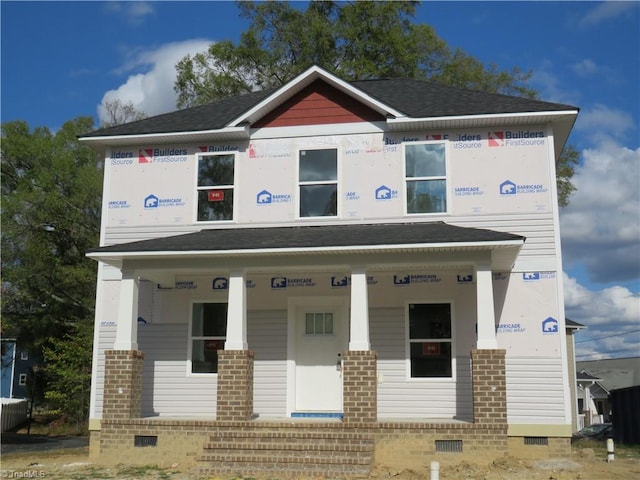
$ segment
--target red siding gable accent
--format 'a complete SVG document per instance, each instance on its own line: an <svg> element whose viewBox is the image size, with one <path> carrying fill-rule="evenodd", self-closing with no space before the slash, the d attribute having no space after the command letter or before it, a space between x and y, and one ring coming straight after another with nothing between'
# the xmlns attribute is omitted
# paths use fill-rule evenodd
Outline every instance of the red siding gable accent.
<svg viewBox="0 0 640 480"><path fill-rule="evenodd" d="M367 107L353 98L339 91L322 81L317 80L253 124L253 128L313 125L326 124L384 121L384 116Z"/></svg>

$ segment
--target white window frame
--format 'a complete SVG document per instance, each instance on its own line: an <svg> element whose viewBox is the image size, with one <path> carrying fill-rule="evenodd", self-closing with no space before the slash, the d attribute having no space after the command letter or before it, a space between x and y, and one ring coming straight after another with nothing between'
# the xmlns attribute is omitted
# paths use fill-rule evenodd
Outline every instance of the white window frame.
<svg viewBox="0 0 640 480"><path fill-rule="evenodd" d="M341 196L340 192L341 178L341 151L336 144L331 146L323 146L303 148L298 148L296 156L296 200L296 219L306 220L310 219L314 220L333 219L340 218L341 204ZM300 155L302 151L315 151L318 150L335 150L336 154L336 180L300 182ZM336 185L336 216L302 216L300 211L301 203L301 196L300 187L309 185Z"/></svg>
<svg viewBox="0 0 640 480"><path fill-rule="evenodd" d="M405 342L406 379L410 382L425 382L429 383L438 382L455 382L457 377L456 372L456 350L455 305L453 299L415 299L406 301L404 306L405 320ZM412 304L450 304L451 337L450 339L451 347L451 377L411 377L411 346L409 310ZM429 341L443 343L443 339L413 339L415 343Z"/></svg>
<svg viewBox="0 0 640 480"><path fill-rule="evenodd" d="M26 386L27 382L27 374L25 373L20 373L18 379L18 385L21 386Z"/></svg>
<svg viewBox="0 0 640 480"><path fill-rule="evenodd" d="M238 151L225 151L223 152L203 152L195 154L196 162L195 166L194 183L195 189L193 213L194 223L199 224L211 224L232 223L236 221L238 209ZM201 158L213 156L228 156L233 155L234 167L234 176L232 185L201 186L198 183L199 163ZM232 218L227 220L198 220L198 213L199 192L209 190L231 190L233 193L233 197Z"/></svg>
<svg viewBox="0 0 640 480"><path fill-rule="evenodd" d="M419 215L424 216L445 215L450 213L451 204L450 187L450 149L448 140L429 140L431 141L408 142L402 144L403 182L403 195L404 211L406 215L413 216ZM418 177L407 177L406 152L406 146L425 145L428 144L444 144L445 166L445 175ZM445 180L445 197L446 207L444 211L440 212L422 212L408 213L407 187L409 182L428 181L431 180Z"/></svg>
<svg viewBox="0 0 640 480"><path fill-rule="evenodd" d="M28 351L21 351L20 356L20 360L24 360L25 361L29 359L29 355Z"/></svg>
<svg viewBox="0 0 640 480"><path fill-rule="evenodd" d="M189 304L188 340L187 353L187 376L217 376L219 372L192 372L193 340L219 340L223 342L223 348L226 341L226 336L192 336L193 320L193 308L195 304L227 304L228 309L228 302L226 299L222 300L210 299L205 299L203 300L192 300Z"/></svg>

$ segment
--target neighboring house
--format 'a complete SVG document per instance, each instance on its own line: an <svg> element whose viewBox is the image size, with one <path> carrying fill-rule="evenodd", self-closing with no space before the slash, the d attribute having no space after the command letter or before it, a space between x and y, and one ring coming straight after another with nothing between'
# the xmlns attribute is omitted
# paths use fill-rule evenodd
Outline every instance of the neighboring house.
<svg viewBox="0 0 640 480"><path fill-rule="evenodd" d="M199 460L203 470L363 473L375 462L400 466L423 465L442 452L476 452L488 457L525 449L555 455L569 451L572 428L571 383L567 358L555 165L579 111L573 106L458 89L405 78L346 82L314 66L280 88L257 92L93 132L80 139L105 153L105 171L101 246L88 255L99 262L90 422L92 454L134 462Z"/></svg>
<svg viewBox="0 0 640 480"><path fill-rule="evenodd" d="M29 397L27 385L33 365L36 363L30 354L29 351L18 346L15 339L2 339L1 393L1 398L15 398L24 399Z"/></svg>
<svg viewBox="0 0 640 480"><path fill-rule="evenodd" d="M570 392L572 411L572 431L574 432L583 428L584 424L583 408L578 399L578 384L579 376L576 371L575 344L575 334L586 326L565 317L566 334L568 367L570 384Z"/></svg>
<svg viewBox="0 0 640 480"><path fill-rule="evenodd" d="M612 412L612 407L610 395L612 391L640 386L640 357L628 357L626 358L606 359L576 362L576 367L580 374L578 378L578 400L585 416L590 416L590 419L585 419L585 424L592 423L611 422L610 416Z"/></svg>

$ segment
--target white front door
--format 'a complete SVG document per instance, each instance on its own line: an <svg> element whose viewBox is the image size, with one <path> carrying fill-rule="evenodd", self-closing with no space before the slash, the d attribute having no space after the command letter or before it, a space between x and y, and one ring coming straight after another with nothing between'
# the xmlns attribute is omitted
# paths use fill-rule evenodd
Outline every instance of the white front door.
<svg viewBox="0 0 640 480"><path fill-rule="evenodd" d="M348 347L348 320L344 308L334 303L298 306L295 310L295 345L294 349L295 371L295 403L293 412L333 413L342 411L342 354Z"/></svg>

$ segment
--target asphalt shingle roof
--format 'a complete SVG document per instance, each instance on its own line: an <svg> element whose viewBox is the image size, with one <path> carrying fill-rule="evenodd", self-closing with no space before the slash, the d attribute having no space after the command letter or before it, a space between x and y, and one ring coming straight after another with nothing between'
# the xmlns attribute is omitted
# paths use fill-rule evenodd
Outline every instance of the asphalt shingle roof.
<svg viewBox="0 0 640 480"><path fill-rule="evenodd" d="M491 114L577 110L577 107L525 98L449 87L422 80L396 78L349 82L352 86L411 118L421 118ZM135 135L204 131L221 129L276 91L278 89L274 88L225 99L209 104L176 111L125 124L99 130L84 135L85 138L105 136Z"/></svg>
<svg viewBox="0 0 640 480"><path fill-rule="evenodd" d="M92 251L98 253L166 252L213 251L329 247L345 247L424 244L494 242L524 240L523 236L483 229L469 228L450 225L443 222L431 222L427 223L397 224L333 225L289 227L220 229L209 229L182 235L133 242L98 248Z"/></svg>

